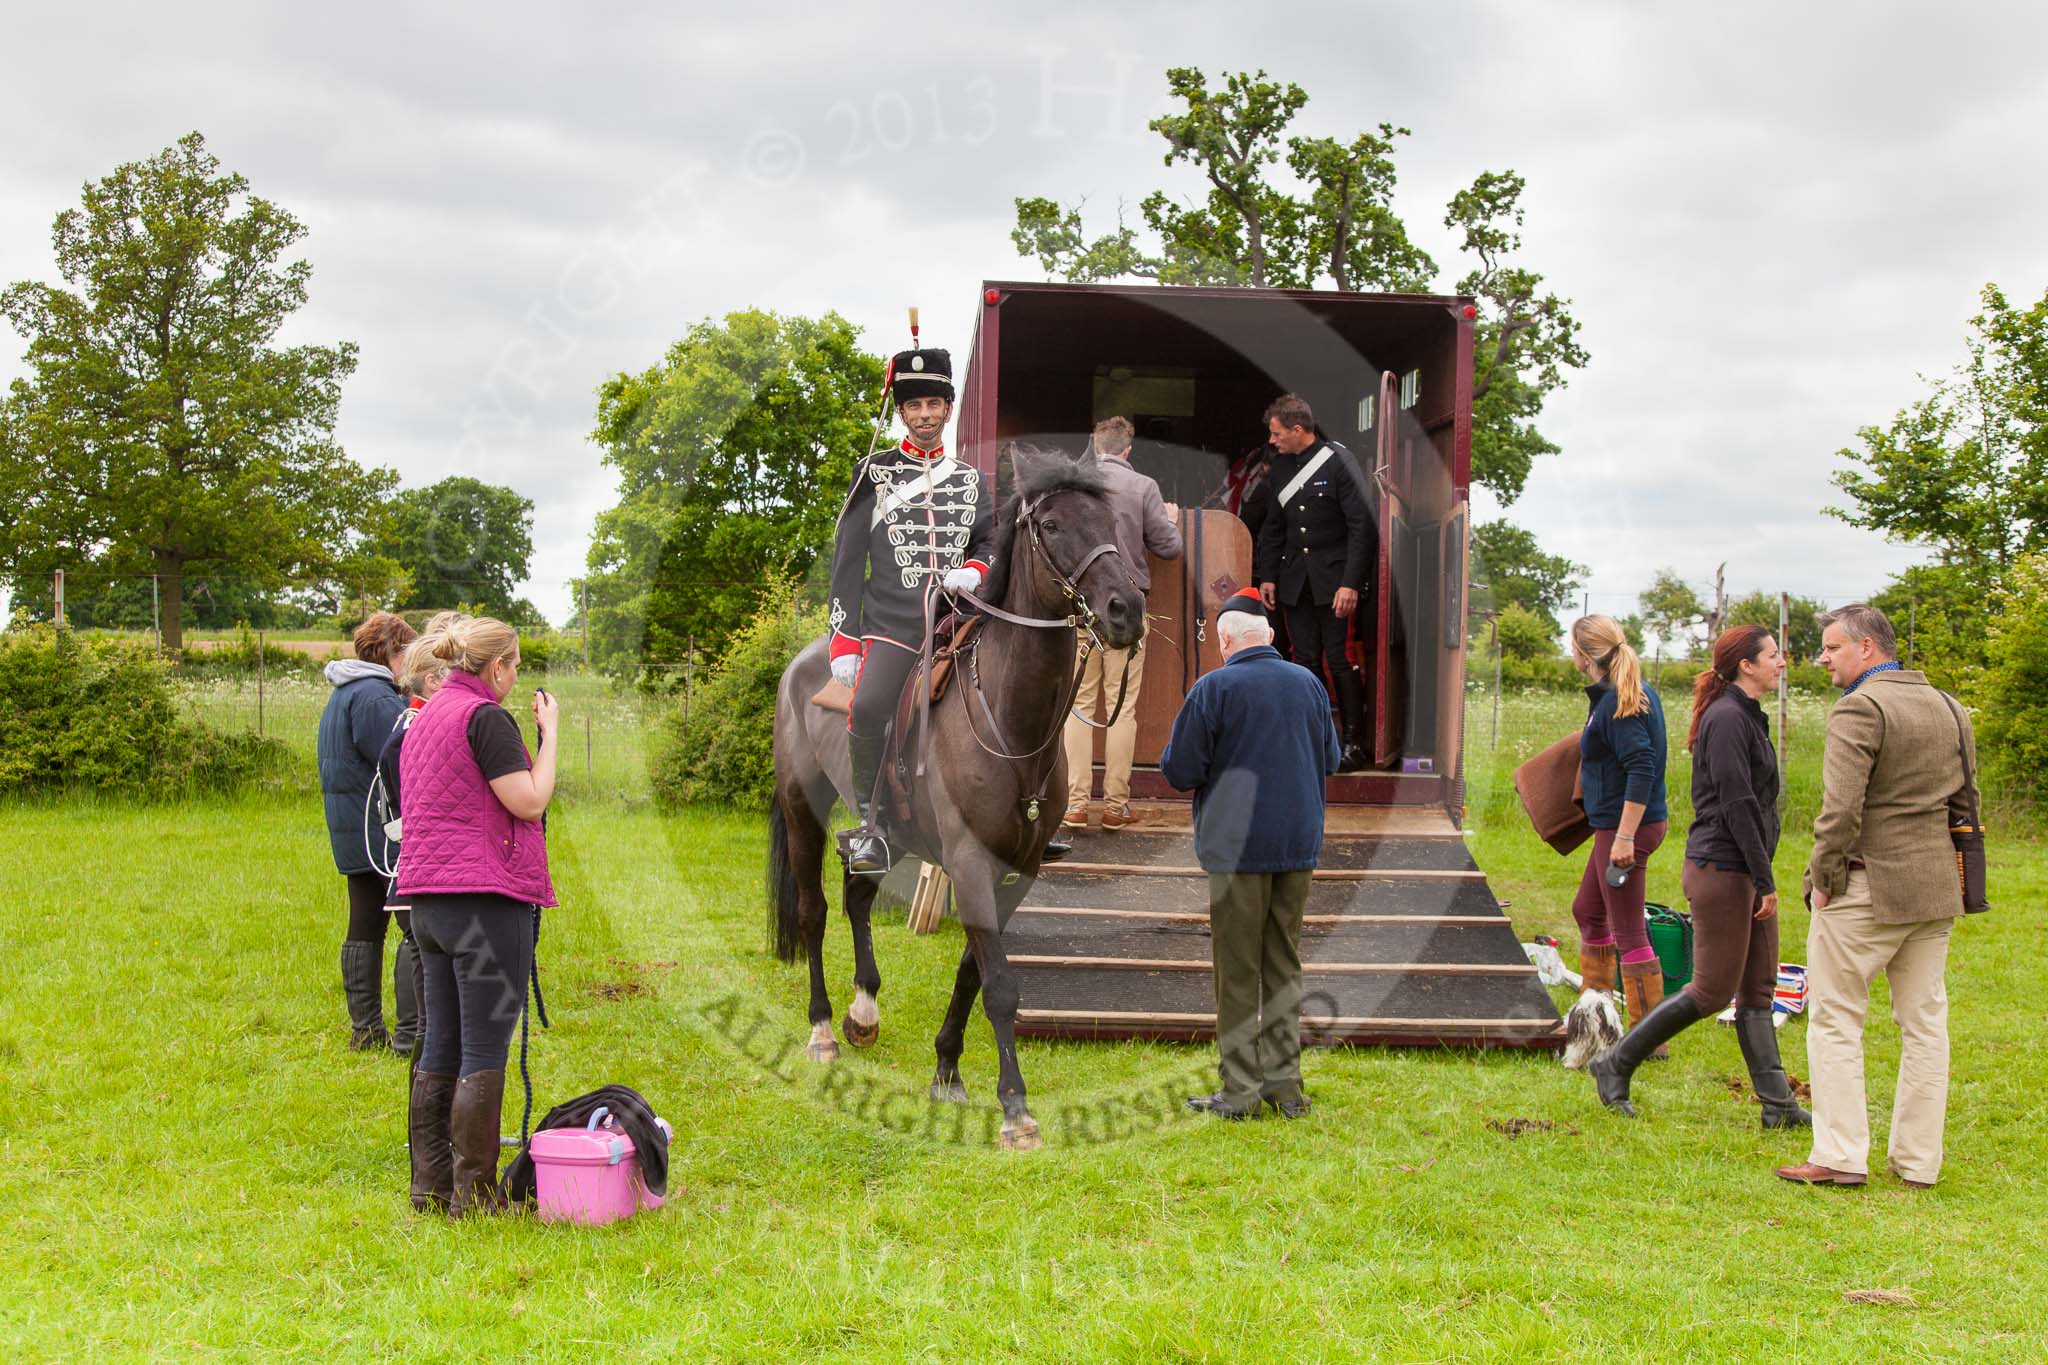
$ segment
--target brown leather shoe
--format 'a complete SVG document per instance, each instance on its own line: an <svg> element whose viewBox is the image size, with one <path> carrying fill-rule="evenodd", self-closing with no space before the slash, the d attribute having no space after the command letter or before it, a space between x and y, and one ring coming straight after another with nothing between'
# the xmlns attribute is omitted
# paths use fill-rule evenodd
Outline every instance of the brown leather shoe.
<svg viewBox="0 0 2048 1365"><path fill-rule="evenodd" d="M1775 1172L1778 1177L1791 1182L1809 1185L1860 1186L1866 1184L1867 1178L1865 1174L1840 1171L1810 1162L1777 1167Z"/></svg>
<svg viewBox="0 0 2048 1365"><path fill-rule="evenodd" d="M1087 805L1069 806L1062 819L1061 824L1065 828L1084 829L1088 826L1089 812Z"/></svg>
<svg viewBox="0 0 2048 1365"><path fill-rule="evenodd" d="M1102 829L1107 830L1118 830L1136 823L1136 818L1128 804L1124 804L1107 808L1102 818Z"/></svg>

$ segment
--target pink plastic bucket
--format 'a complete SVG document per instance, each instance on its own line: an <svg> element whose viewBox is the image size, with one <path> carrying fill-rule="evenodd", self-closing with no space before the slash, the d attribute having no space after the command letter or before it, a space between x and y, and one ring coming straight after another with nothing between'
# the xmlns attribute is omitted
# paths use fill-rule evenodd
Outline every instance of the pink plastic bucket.
<svg viewBox="0 0 2048 1365"><path fill-rule="evenodd" d="M648 1192L642 1179L633 1141L625 1132L609 1126L605 1109L598 1109L584 1129L548 1129L533 1133L528 1146L534 1162L538 1216L544 1221L564 1221L592 1225L603 1224L663 1205L663 1197Z"/></svg>

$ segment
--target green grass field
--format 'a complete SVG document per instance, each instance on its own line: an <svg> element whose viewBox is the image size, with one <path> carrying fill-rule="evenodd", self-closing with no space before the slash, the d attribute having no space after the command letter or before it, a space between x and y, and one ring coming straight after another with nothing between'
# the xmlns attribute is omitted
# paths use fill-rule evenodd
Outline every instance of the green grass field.
<svg viewBox="0 0 2048 1365"><path fill-rule="evenodd" d="M534 1039L532 1066L541 1106L609 1080L638 1086L677 1127L669 1207L609 1230L415 1217L405 1199L403 1064L347 1052L336 961L344 904L314 796L280 795L203 805L139 807L83 801L1 805L0 1200L8 1225L0 1330L8 1359L629 1360L1788 1360L2043 1359L2048 1207L2038 1173L2042 1006L2048 985L2036 915L2048 891L2048 847L2001 838L1993 851L1993 913L1958 928L1950 977L1955 1045L1948 1170L1939 1189L1915 1193L1880 1175L1863 1191L1797 1190L1769 1169L1806 1153L1801 1137L1759 1133L1731 1032L1701 1024L1638 1081L1639 1122L1606 1116L1586 1081L1542 1055L1367 1050L1309 1055L1310 1119L1227 1125L1181 1117L1176 1102L1214 1074L1202 1047L1026 1043L1022 1057L1048 1146L1029 1157L998 1154L979 1126L994 1113L992 1042L978 1018L963 1062L975 1106L931 1112L922 1097L959 933L914 939L894 914L876 928L885 981L881 1043L821 1071L802 1062L803 977L763 951L762 821L747 815L660 816L641 802L564 799L551 824L561 908L549 916L540 951L554 1029ZM1570 934L1566 902L1577 872L1522 829L1504 775L1518 757L1577 723L1573 697L1508 697L1496 751L1485 698L1471 707L1474 847L1523 933ZM1799 865L1816 786L1820 703L1795 713L1785 878ZM1897 1041L1880 1002L1871 1031L1874 1125L1882 1142ZM843 1010L852 968L843 922L834 922L831 979ZM1803 1023L1782 1034L1789 1068L1804 1075ZM1786 957L1803 957L1804 912L1787 913ZM1652 894L1676 899L1676 859L1665 857ZM1511 1138L1494 1125L1513 1118L1552 1125Z"/></svg>

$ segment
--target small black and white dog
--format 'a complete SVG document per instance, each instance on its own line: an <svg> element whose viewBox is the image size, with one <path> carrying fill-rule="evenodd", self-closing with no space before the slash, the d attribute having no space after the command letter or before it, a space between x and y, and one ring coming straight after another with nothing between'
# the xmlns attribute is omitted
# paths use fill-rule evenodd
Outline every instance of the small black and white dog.
<svg viewBox="0 0 2048 1365"><path fill-rule="evenodd" d="M1565 1044L1561 1059L1565 1068L1583 1070L1595 1056L1619 1042L1624 1032L1620 1015L1612 995L1595 989L1586 989L1569 1011L1566 1020Z"/></svg>

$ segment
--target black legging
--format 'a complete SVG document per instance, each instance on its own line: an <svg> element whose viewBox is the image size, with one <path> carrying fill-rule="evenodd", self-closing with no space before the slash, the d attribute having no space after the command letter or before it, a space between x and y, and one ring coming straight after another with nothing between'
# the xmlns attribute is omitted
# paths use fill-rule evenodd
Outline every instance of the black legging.
<svg viewBox="0 0 2048 1365"><path fill-rule="evenodd" d="M390 884L387 878L374 872L347 873L349 916L346 938L350 941L369 942L381 947L385 940L390 916L385 908Z"/></svg>
<svg viewBox="0 0 2048 1365"><path fill-rule="evenodd" d="M533 906L494 894L412 896L411 920L424 978L424 1036L418 1070L431 1074L464 1076L504 1068L525 1001L534 948Z"/></svg>
<svg viewBox="0 0 2048 1365"><path fill-rule="evenodd" d="M387 901L389 880L374 872L346 874L349 902L349 918L346 940L375 943L381 948L386 938L389 920L396 917L402 937L411 937L410 916L406 911L389 912Z"/></svg>

